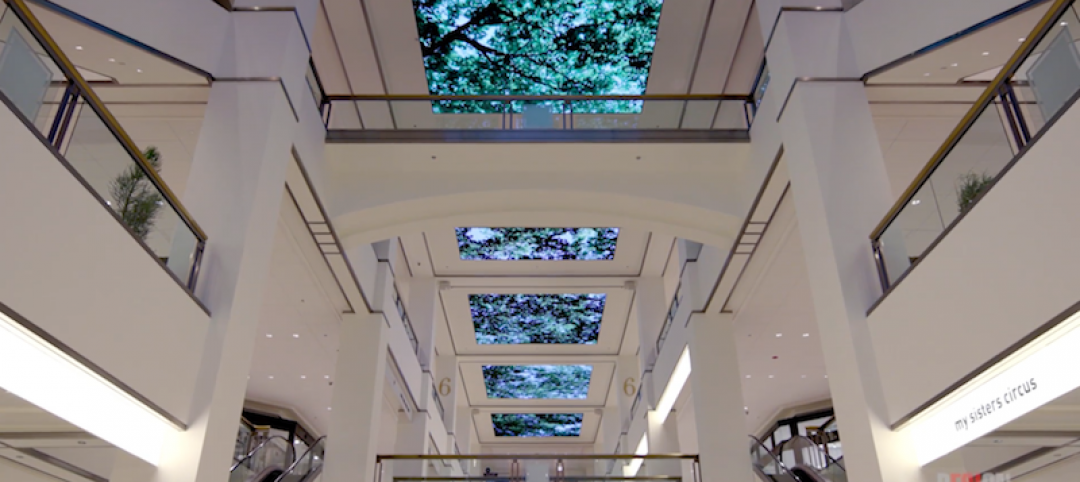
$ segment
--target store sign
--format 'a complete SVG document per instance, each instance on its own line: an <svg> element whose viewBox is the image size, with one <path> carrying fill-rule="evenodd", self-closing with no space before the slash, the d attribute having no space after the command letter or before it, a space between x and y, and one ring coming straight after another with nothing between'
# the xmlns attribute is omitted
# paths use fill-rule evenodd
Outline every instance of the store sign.
<svg viewBox="0 0 1080 482"><path fill-rule="evenodd" d="M938 482L1011 482L1011 477L1006 473L994 473L989 472L980 474L964 473L938 473Z"/></svg>
<svg viewBox="0 0 1080 482"><path fill-rule="evenodd" d="M919 464L925 465L1071 391L1080 386L1080 343L1079 316L1075 314L1068 319L971 381L918 416L900 430L908 433L914 446Z"/></svg>

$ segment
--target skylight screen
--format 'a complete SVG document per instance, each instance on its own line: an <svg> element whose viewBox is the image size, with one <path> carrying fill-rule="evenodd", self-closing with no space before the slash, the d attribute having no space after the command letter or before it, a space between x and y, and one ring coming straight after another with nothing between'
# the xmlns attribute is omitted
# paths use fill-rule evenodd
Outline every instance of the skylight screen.
<svg viewBox="0 0 1080 482"><path fill-rule="evenodd" d="M518 413L495 413L491 415L495 436L512 437L545 437L580 436L583 417L583 413L540 413L536 414Z"/></svg>
<svg viewBox="0 0 1080 482"><path fill-rule="evenodd" d="M430 93L438 95L636 95L645 93L663 0L549 0L542 2L511 0L413 0L421 49ZM506 106L500 103L468 101L433 103L435 113L503 113ZM574 104L575 112L636 113L642 108L639 102L617 101L593 102L584 108Z"/></svg>
<svg viewBox="0 0 1080 482"><path fill-rule="evenodd" d="M455 229L461 260L613 260L620 228L522 228L460 227Z"/></svg>
<svg viewBox="0 0 1080 482"><path fill-rule="evenodd" d="M472 294L469 298L477 344L597 344L606 296L602 294Z"/></svg>
<svg viewBox="0 0 1080 482"><path fill-rule="evenodd" d="M519 366L499 365L487 365L482 367L488 399L586 399L593 369L592 365L523 365Z"/></svg>

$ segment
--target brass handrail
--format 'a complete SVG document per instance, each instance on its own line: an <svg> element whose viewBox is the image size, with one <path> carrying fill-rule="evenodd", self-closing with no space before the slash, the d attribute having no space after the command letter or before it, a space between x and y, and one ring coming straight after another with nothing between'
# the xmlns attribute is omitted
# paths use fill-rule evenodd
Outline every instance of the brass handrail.
<svg viewBox="0 0 1080 482"><path fill-rule="evenodd" d="M1061 16L1074 0L1056 0L1009 59L943 143L870 234L871 241L879 239L884 230L890 225L940 164L977 120L978 115L988 106L1007 80L1012 77L1023 63L1054 25L1057 18Z"/></svg>
<svg viewBox="0 0 1080 482"><path fill-rule="evenodd" d="M699 454L679 454L646 454L642 455L626 454L481 454L459 455L442 455L438 454L418 455L413 454L403 455L376 455L376 461L389 460L554 460L558 459L569 460L592 460L596 459L605 460L622 460L643 459L647 460L668 459L699 460Z"/></svg>
<svg viewBox="0 0 1080 482"><path fill-rule="evenodd" d="M686 101L696 100L703 101L716 100L720 101L727 100L751 101L751 94L654 94L632 95L441 95L413 94L391 94L369 95L364 94L342 95L326 95L327 101L500 101L504 102L515 101L644 101L653 100Z"/></svg>
<svg viewBox="0 0 1080 482"><path fill-rule="evenodd" d="M159 189L181 218L202 242L207 240L206 234L151 165L126 132L122 129L114 116L105 108L104 104L65 54L23 0L3 0L26 26L68 79L74 84L87 103L98 115L109 130L120 142L125 149L139 164L155 186Z"/></svg>

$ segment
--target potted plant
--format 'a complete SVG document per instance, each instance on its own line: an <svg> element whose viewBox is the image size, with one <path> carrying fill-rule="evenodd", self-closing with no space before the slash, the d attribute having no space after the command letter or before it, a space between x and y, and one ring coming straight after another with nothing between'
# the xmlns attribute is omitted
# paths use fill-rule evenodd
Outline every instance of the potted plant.
<svg viewBox="0 0 1080 482"><path fill-rule="evenodd" d="M163 203L162 195L141 167L137 164L132 164L109 183L110 194L114 201L113 207L118 213L121 219L140 239L144 241L153 227L155 218ZM161 156L156 147L150 146L144 152L144 156L155 171L159 171L161 164Z"/></svg>
<svg viewBox="0 0 1080 482"><path fill-rule="evenodd" d="M958 179L957 196L958 206L961 212L967 211L971 206L977 197L990 186L994 178L983 173L981 174L968 173L963 175Z"/></svg>

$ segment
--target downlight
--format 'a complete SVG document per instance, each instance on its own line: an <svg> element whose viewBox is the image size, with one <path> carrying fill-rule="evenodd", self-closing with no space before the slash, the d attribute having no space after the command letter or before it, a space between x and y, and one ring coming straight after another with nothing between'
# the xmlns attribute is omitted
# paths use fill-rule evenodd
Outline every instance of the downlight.
<svg viewBox="0 0 1080 482"><path fill-rule="evenodd" d="M32 332L0 310L0 387L48 412L65 420L153 465L158 464L166 437L181 429L142 403L84 365Z"/></svg>

